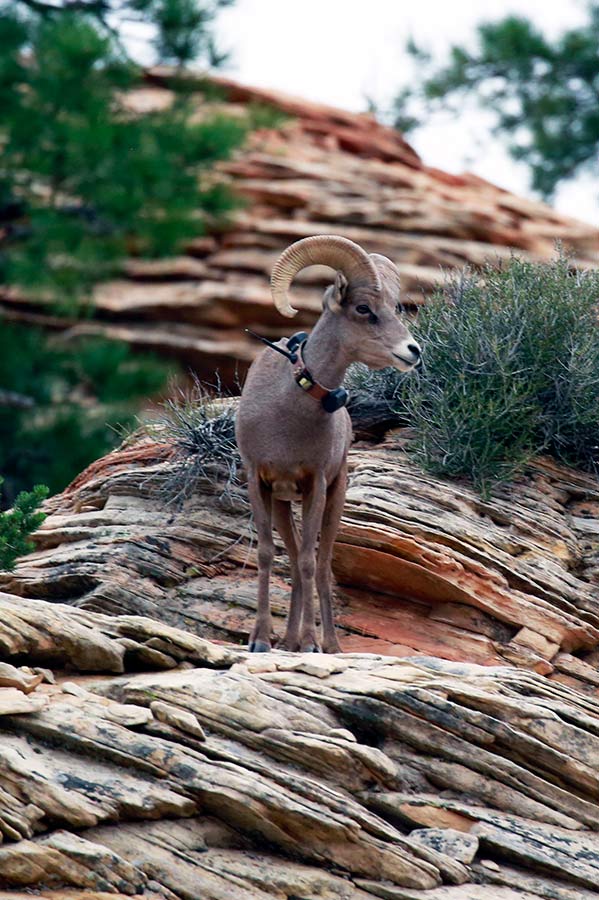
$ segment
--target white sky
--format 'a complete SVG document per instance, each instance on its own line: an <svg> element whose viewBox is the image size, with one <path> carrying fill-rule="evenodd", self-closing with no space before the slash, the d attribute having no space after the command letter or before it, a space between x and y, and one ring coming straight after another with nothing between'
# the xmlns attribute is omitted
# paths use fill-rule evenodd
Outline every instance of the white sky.
<svg viewBox="0 0 599 900"><path fill-rule="evenodd" d="M365 110L367 97L373 98L381 108L388 108L394 95L411 76L411 62L404 50L405 41L411 35L440 54L451 44L471 40L475 26L482 20L495 20L509 13L525 14L552 36L585 20L584 0L500 0L492 4L478 0L319 0L236 0L236 5L220 13L216 30L220 46L231 51L232 58L225 74L251 85L267 87L356 111ZM425 162L451 172L471 171L517 193L529 194L527 169L513 162L498 142L489 139L484 112L465 112L458 120L426 126L410 139ZM555 204L562 212L599 225L599 165L596 174L580 178L559 190Z"/></svg>

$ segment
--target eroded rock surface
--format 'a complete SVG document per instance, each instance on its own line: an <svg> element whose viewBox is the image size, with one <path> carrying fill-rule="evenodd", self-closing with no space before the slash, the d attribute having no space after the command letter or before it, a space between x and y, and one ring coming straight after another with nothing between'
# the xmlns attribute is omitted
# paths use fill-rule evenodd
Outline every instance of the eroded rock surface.
<svg viewBox="0 0 599 900"><path fill-rule="evenodd" d="M599 893L599 703L535 673L504 667L482 667L424 658L406 660L372 654L348 654L322 658L274 651L267 660L242 653L194 669L186 657L175 670L103 675L58 674L56 683L37 686L44 707L0 716L0 897L14 897L16 887L56 899L139 895L150 898L342 898L360 900L375 897L499 898L513 896L585 898ZM88 613L87 628L105 631L103 617ZM64 609L65 625L77 620L77 611ZM170 630L170 639L183 648L186 637ZM35 604L43 628L44 601Z"/></svg>
<svg viewBox="0 0 599 900"><path fill-rule="evenodd" d="M378 445L355 445L350 454L351 475L345 511L335 548L336 609L344 650L381 652L402 657L421 654L486 665L512 664L595 693L599 685L599 616L596 609L599 550L599 486L595 479L541 458L516 482L499 489L485 502L466 484L429 477L413 464L400 429ZM21 561L13 574L0 576L0 588L14 595L69 604L77 609L83 628L87 609L104 614L105 629L120 628L118 646L102 635L85 654L95 668L121 672L123 656L174 666L181 656L158 634L141 640L134 628L106 616L144 615L201 636L245 645L255 611L256 549L243 488L221 499L222 485L205 485L180 509L167 503L161 491L174 465L170 446L145 440L115 452L89 467L65 492L49 501L51 513L36 536L37 551ZM276 631L282 634L288 599L288 563L282 548L275 567L273 602ZM42 665L49 656L40 651L33 662ZM63 630L61 641L67 645L71 631ZM28 607L15 600L20 616Z"/></svg>
<svg viewBox="0 0 599 900"><path fill-rule="evenodd" d="M220 79L224 100L207 103L200 89L196 93L199 117L213 109L233 115L244 114L251 106L267 104L288 117L279 126L261 129L222 171L246 203L225 232L193 241L179 258L155 261L128 260L122 278L99 287L94 296L95 316L79 324L55 317L51 309L11 292L1 295L0 309L7 318L37 324L55 331L73 328L68 334L92 333L125 340L136 346L173 356L211 382L217 368L224 382L232 385L260 348L244 331L245 326L275 339L289 333L289 324L278 315L269 296L268 280L274 260L290 242L313 234L339 233L396 261L401 272L405 304L415 306L443 279L442 270L506 258L515 250L524 257L543 259L554 255L556 239L563 241L581 266L599 265L599 236L596 228L561 215L543 203L518 197L470 174L455 176L426 165L397 131L377 123L372 116L326 107L265 90L254 89ZM313 324L320 311L320 288L330 282L330 269L313 267L299 275L294 291L297 330ZM169 104L168 73L155 70L146 74L146 83L128 97L132 109L145 111Z"/></svg>
<svg viewBox="0 0 599 900"><path fill-rule="evenodd" d="M595 612L598 547L598 488L595 479L540 459L518 480L484 502L465 485L424 476L411 461L406 433L398 430L377 446L353 446L346 508L335 551L336 604L344 653L336 655L273 653L250 655L243 649L255 608L255 548L242 486L223 498L220 483L205 484L179 509L164 502L164 488L176 464L170 445L140 438L92 465L62 494L47 501L48 517L35 537L37 549L0 581L0 900L35 895L52 900L100 900L137 895L153 900L268 900L370 900L514 900L518 898L585 900L599 896L599 622ZM275 626L282 631L288 591L286 558L278 556L274 588Z"/></svg>

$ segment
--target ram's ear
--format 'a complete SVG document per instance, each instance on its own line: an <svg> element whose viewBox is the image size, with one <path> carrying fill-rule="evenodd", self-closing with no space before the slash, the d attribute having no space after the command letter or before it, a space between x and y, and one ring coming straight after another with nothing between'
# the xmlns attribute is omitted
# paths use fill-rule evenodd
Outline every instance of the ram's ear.
<svg viewBox="0 0 599 900"><path fill-rule="evenodd" d="M334 284L327 289L324 296L324 306L334 312L339 312L345 303L348 287L348 282L344 275L341 271L337 271L335 278Z"/></svg>

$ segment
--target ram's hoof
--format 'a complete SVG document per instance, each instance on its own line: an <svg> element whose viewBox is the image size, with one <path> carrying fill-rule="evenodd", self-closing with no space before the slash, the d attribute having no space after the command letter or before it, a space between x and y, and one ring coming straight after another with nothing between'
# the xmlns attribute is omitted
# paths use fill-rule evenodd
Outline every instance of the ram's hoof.
<svg viewBox="0 0 599 900"><path fill-rule="evenodd" d="M299 637L288 633L286 633L284 637L280 639L277 645L277 649L292 652L298 652L300 648L300 642Z"/></svg>
<svg viewBox="0 0 599 900"><path fill-rule="evenodd" d="M307 642L302 644L300 648L300 652L304 653L308 653L312 652L314 653L318 653L322 652L320 645L316 642L312 641Z"/></svg>
<svg viewBox="0 0 599 900"><path fill-rule="evenodd" d="M249 651L253 653L269 652L271 650L271 646L269 642L260 640L255 640L250 642L249 647Z"/></svg>

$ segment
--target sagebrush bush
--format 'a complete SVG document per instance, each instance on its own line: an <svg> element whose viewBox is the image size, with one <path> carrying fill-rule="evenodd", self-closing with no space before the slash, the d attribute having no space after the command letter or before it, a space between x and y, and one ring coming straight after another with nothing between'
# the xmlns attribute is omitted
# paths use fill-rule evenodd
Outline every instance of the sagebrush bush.
<svg viewBox="0 0 599 900"><path fill-rule="evenodd" d="M354 431L354 437L358 439L362 436L370 438L383 435L388 429L401 424L407 424L398 413L398 408L401 404L397 402L404 388L401 380L392 369L386 369L378 371L369 369L365 364L357 363L349 367L344 383L350 392L348 408Z"/></svg>
<svg viewBox="0 0 599 900"><path fill-rule="evenodd" d="M390 371L377 375L371 385L391 406L396 416L415 427L416 452L426 469L451 476L467 475L484 495L495 481L511 477L530 457L543 452L592 471L599 466L599 328L597 322L599 298L599 272L574 270L563 253L552 263L532 263L515 257L499 266L489 264L479 272L465 271L451 276L420 313L415 331L424 347L424 366L420 372L405 378Z"/></svg>

